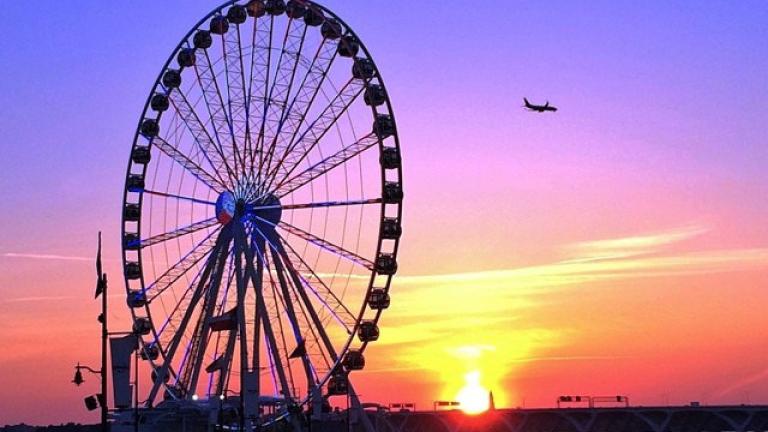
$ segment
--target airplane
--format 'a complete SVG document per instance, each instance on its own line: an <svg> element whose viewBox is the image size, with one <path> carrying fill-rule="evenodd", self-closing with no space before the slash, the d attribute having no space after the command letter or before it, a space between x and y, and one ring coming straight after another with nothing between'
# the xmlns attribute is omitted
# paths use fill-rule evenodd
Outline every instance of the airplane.
<svg viewBox="0 0 768 432"><path fill-rule="evenodd" d="M531 111L534 111L542 113L546 111L550 111L554 112L557 111L557 108L549 105L548 101L543 105L535 105L530 103L527 99L528 98L524 98L524 103L525 103L524 107Z"/></svg>

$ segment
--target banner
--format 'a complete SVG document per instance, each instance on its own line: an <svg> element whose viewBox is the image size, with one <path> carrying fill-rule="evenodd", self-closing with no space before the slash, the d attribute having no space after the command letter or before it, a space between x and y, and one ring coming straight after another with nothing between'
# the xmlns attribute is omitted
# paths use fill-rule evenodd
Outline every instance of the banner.
<svg viewBox="0 0 768 432"><path fill-rule="evenodd" d="M115 408L130 408L132 404L131 367L132 354L137 348L137 337L132 335L116 338L110 338L110 346L112 365L112 373Z"/></svg>

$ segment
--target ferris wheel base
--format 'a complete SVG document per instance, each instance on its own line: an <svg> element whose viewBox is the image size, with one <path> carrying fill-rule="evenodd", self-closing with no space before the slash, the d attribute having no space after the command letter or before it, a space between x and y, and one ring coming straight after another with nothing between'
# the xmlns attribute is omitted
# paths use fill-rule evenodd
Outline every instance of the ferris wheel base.
<svg viewBox="0 0 768 432"><path fill-rule="evenodd" d="M295 432L335 432L340 431L373 432L377 430L373 425L377 423L375 419L376 413L364 411L361 407L321 414L319 418L311 417L301 413L292 418L288 417L260 427L241 425L236 420L231 423L222 420L222 415L227 409L221 410L217 401L176 401L154 408L147 408L116 410L111 414L110 432L180 432L239 432L243 431L278 432L286 431Z"/></svg>

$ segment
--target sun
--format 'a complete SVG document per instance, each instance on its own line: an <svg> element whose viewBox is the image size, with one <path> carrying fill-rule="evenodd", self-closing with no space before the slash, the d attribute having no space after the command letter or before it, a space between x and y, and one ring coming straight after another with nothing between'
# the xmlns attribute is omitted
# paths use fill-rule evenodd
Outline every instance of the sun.
<svg viewBox="0 0 768 432"><path fill-rule="evenodd" d="M458 393L456 397L457 401L460 402L460 409L468 414L478 414L489 410L489 391L480 384L480 371L473 371L465 374L465 385Z"/></svg>

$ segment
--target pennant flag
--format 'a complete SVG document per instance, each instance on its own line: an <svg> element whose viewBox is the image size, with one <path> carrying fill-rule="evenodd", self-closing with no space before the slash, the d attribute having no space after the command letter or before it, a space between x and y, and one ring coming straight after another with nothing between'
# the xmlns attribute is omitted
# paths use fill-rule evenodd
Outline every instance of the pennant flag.
<svg viewBox="0 0 768 432"><path fill-rule="evenodd" d="M205 368L206 373L211 373L215 371L223 369L226 365L226 359L227 359L226 355L222 355L215 360Z"/></svg>
<svg viewBox="0 0 768 432"><path fill-rule="evenodd" d="M291 354L290 353L289 359L301 358L305 356L307 353L306 349L305 342L304 340L301 340L297 347L294 350Z"/></svg>
<svg viewBox="0 0 768 432"><path fill-rule="evenodd" d="M235 330L237 326L237 308L233 308L233 309L227 312L220 316L211 318L210 322L210 326L212 331L228 331Z"/></svg>
<svg viewBox="0 0 768 432"><path fill-rule="evenodd" d="M97 255L96 266L97 278L101 278L102 273L103 273L102 269L101 254L101 233L99 230L98 237L98 242Z"/></svg>
<svg viewBox="0 0 768 432"><path fill-rule="evenodd" d="M98 239L98 244L96 264L97 282L95 294L95 298L97 298L105 291L107 283L107 279L105 274L103 274L101 254L101 232L99 232Z"/></svg>

